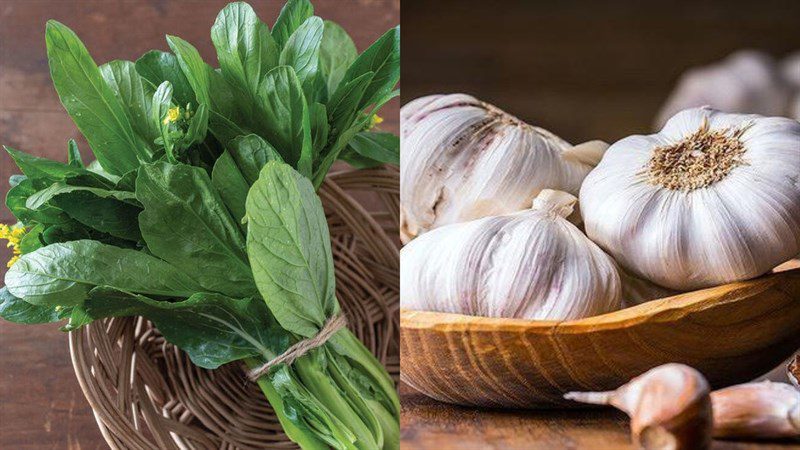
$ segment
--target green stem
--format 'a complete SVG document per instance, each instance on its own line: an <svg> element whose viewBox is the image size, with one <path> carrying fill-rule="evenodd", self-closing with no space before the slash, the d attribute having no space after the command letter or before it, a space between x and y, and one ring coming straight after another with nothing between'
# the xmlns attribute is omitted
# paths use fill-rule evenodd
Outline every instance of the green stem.
<svg viewBox="0 0 800 450"><path fill-rule="evenodd" d="M327 450L329 447L312 433L298 427L287 417L283 401L278 393L274 388L269 381L268 376L262 376L256 381L275 412L284 431L289 438L300 446L303 450ZM259 367L263 364L254 358L247 358L245 361L247 366L251 369Z"/></svg>

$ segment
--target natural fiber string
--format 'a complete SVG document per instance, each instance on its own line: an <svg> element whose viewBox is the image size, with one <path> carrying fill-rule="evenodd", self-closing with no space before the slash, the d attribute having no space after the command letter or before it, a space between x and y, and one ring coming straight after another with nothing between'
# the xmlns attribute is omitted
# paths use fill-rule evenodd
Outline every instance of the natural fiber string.
<svg viewBox="0 0 800 450"><path fill-rule="evenodd" d="M340 313L328 319L318 334L310 338L299 341L288 348L285 352L261 366L248 372L248 378L252 381L256 381L262 376L268 373L271 368L283 363L290 365L298 358L302 356L312 349L319 347L326 343L335 333L347 325L347 321L344 315Z"/></svg>

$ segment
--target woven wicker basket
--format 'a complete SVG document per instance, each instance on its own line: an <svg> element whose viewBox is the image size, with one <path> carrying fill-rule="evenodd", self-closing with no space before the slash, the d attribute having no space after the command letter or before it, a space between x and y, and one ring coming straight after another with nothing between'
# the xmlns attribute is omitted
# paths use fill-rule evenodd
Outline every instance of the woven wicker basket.
<svg viewBox="0 0 800 450"><path fill-rule="evenodd" d="M99 321L70 334L70 347L73 365L80 385L93 411L101 432L113 449L149 450L156 449L240 449L295 448L282 431L281 427L258 387L245 379L242 365L233 363L215 370L206 370L194 366L185 354L164 340L150 322L140 317ZM331 173L319 192L325 207L332 239L332 248L336 270L337 294L351 329L386 366L396 381L399 374L398 330L399 270L398 242L399 174L395 168L360 170ZM363 204L378 205L375 210L367 211Z"/></svg>

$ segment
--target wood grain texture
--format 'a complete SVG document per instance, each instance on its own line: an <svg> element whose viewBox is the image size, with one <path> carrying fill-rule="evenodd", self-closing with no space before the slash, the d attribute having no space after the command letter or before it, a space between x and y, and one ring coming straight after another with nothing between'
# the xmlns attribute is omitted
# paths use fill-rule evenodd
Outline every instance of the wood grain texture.
<svg viewBox="0 0 800 450"><path fill-rule="evenodd" d="M164 37L167 33L180 36L195 44L207 62L216 62L209 31L218 11L229 2L219 0L0 0L0 143L44 157L66 161L67 139L76 138L86 157L88 147L62 107L50 80L44 41L45 22L49 19L56 19L74 29L99 64L114 59L134 59L150 49L168 50ZM102 449L108 447L96 427L92 413L81 392L70 364L67 337L56 325L23 326L0 321L0 449L26 450L47 449ZM400 0L314 0L317 14L339 23L351 33L359 50L363 50L385 31L399 22ZM258 15L271 25L283 2L278 0L251 2ZM8 189L8 176L18 171L6 153L0 150L0 198ZM396 132L398 128L398 102L394 101L383 110L383 129ZM0 280L5 274L5 264L11 253L0 244ZM7 223L13 218L3 204L0 208L0 222Z"/></svg>
<svg viewBox="0 0 800 450"><path fill-rule="evenodd" d="M400 394L402 407L401 416L401 449L406 450L611 450L635 450L629 438L629 422L624 413L611 409L559 410L491 410L449 405L434 400L401 383ZM789 442L754 443L716 440L710 450L782 450L799 449L800 445Z"/></svg>
<svg viewBox="0 0 800 450"><path fill-rule="evenodd" d="M401 340L402 380L428 396L447 403L486 407L546 408L558 406L575 407L580 405L561 399L564 393L570 391L601 391L614 389L651 368L669 362L680 362L694 367L704 374L715 388L751 380L775 367L800 347L800 268L751 280L670 297L597 317L565 322L488 318L419 311L401 311Z"/></svg>

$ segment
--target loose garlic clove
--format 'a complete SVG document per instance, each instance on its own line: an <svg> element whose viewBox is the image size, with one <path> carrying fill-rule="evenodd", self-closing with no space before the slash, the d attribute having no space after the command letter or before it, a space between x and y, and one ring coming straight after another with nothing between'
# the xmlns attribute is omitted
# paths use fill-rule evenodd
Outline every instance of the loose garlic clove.
<svg viewBox="0 0 800 450"><path fill-rule="evenodd" d="M716 391L711 394L714 422L714 437L723 438L775 439L800 437L800 391L788 384L765 381L757 383L751 383L734 386Z"/></svg>
<svg viewBox="0 0 800 450"><path fill-rule="evenodd" d="M799 389L800 389L800 354L797 354L789 365L787 370L788 372L788 376L793 385Z"/></svg>
<svg viewBox="0 0 800 450"><path fill-rule="evenodd" d="M591 141L574 147L549 131L532 126L490 104L464 94L426 96L412 101L401 108L401 194L400 216L401 239L405 244L417 236L440 226L525 210L542 189L557 189L576 195L584 178L601 159L608 144L598 141Z"/></svg>
<svg viewBox="0 0 800 450"><path fill-rule="evenodd" d="M705 449L710 446L712 431L712 410L708 383L700 373L691 367L679 364L666 364L650 370L614 391L604 392L571 392L565 395L566 399L584 403L613 406L628 414L631 419L631 427L633 442L644 450L696 450Z"/></svg>

